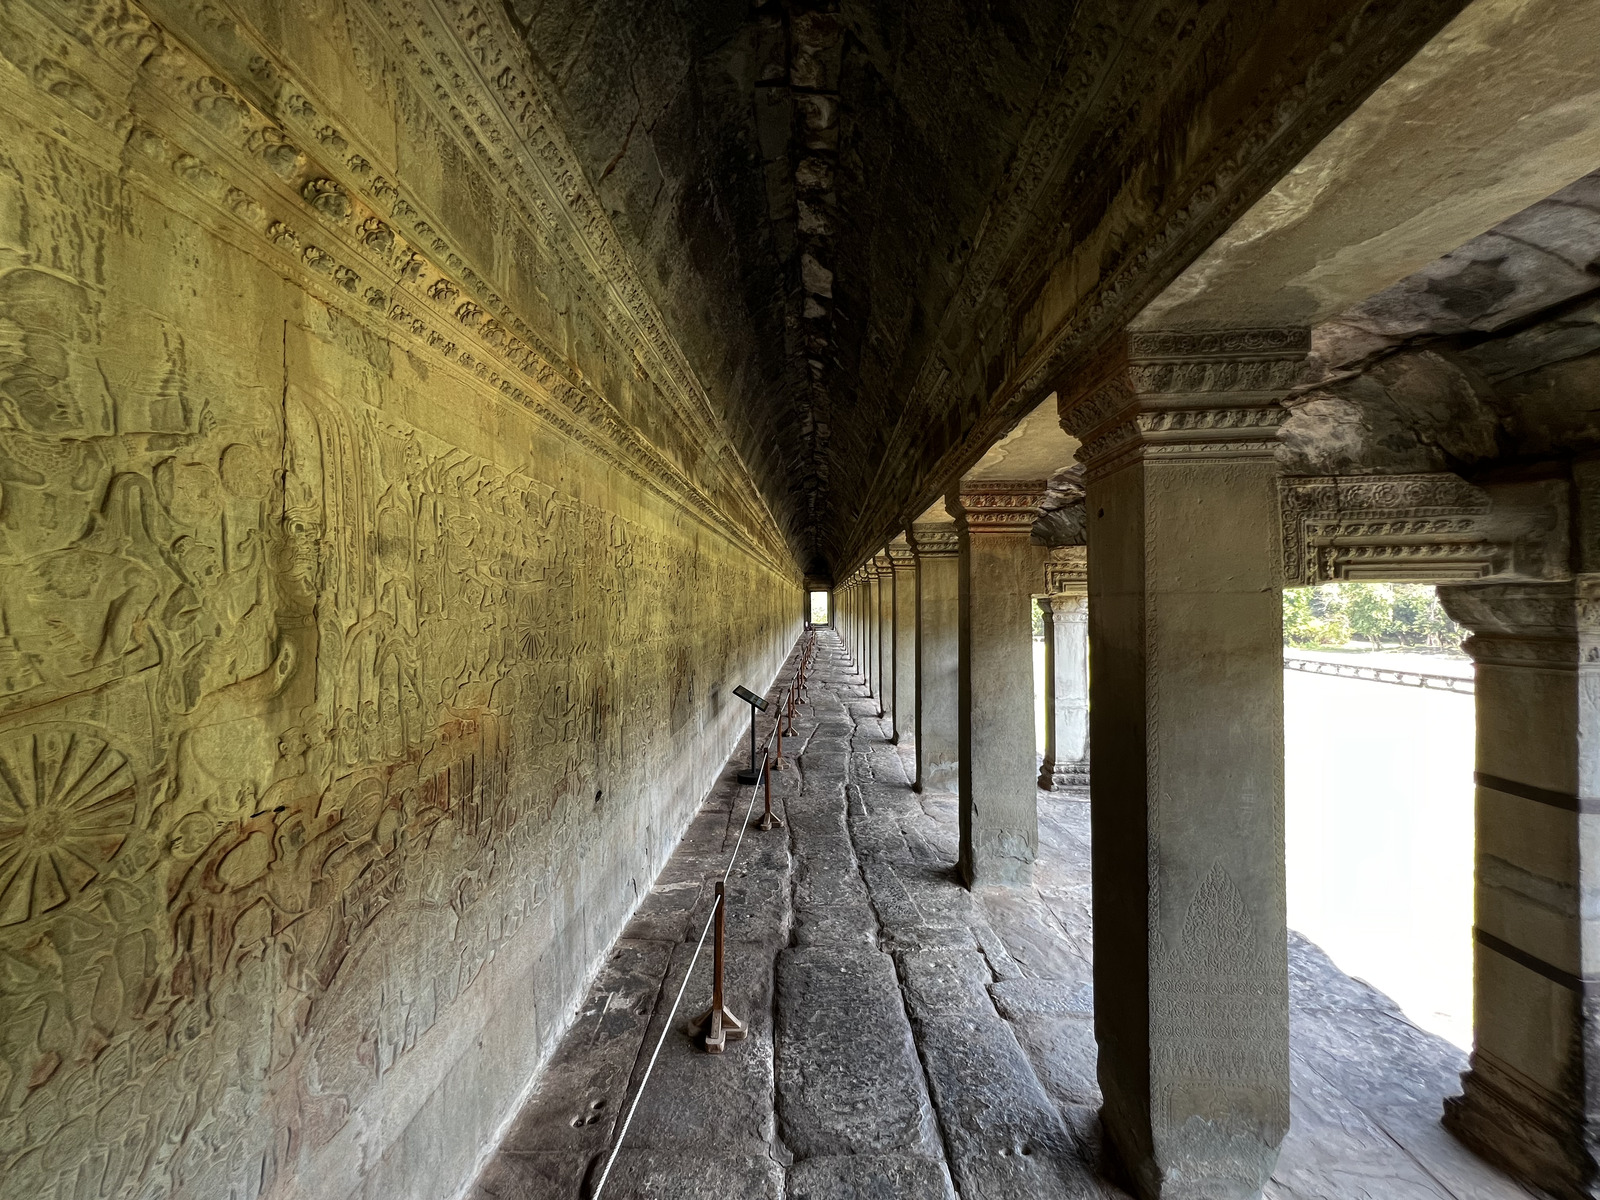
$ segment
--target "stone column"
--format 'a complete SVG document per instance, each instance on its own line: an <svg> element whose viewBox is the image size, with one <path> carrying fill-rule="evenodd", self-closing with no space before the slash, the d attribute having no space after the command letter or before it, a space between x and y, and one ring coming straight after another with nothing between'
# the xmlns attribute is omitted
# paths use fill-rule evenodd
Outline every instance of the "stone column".
<svg viewBox="0 0 1600 1200"><path fill-rule="evenodd" d="M1600 791L1600 576L1587 576L1577 583L1502 583L1440 587L1446 612L1472 632L1466 647L1476 663L1476 854L1474 1047L1461 1096L1446 1101L1444 1124L1470 1146L1542 1189L1573 1200L1600 1195Z"/></svg>
<svg viewBox="0 0 1600 1200"><path fill-rule="evenodd" d="M958 714L960 870L968 886L1020 886L1029 883L1038 844L1035 729L1031 608L1042 574L1046 551L1029 540L1046 488L1044 481L990 481L964 484L949 505L956 510L960 573Z"/></svg>
<svg viewBox="0 0 1600 1200"><path fill-rule="evenodd" d="M1104 1126L1141 1196L1166 1200L1256 1196L1270 1175L1289 1122L1289 1047L1283 815L1281 545L1274 451L1283 395L1294 384L1310 344L1305 329L1134 333L1118 339L1078 388L1059 392L1062 425L1081 440L1087 480L1089 629L1091 656L1092 823L1095 1015Z"/></svg>
<svg viewBox="0 0 1600 1200"><path fill-rule="evenodd" d="M859 659L859 653L855 623L855 613L857 597L857 584L853 575L847 583L845 596L843 636L853 663Z"/></svg>
<svg viewBox="0 0 1600 1200"><path fill-rule="evenodd" d="M953 524L926 523L913 526L907 535L917 562L915 610L915 692L916 791L947 788L957 781L959 757L959 619L960 583L958 538Z"/></svg>
<svg viewBox="0 0 1600 1200"><path fill-rule="evenodd" d="M906 539L902 536L888 548L894 575L894 681L892 710L894 715L893 741L898 742L908 735L914 736L916 702L916 558Z"/></svg>
<svg viewBox="0 0 1600 1200"><path fill-rule="evenodd" d="M865 678L865 659L861 618L865 583L858 571L853 578L852 616L851 621L852 632L851 636L852 652L855 674Z"/></svg>
<svg viewBox="0 0 1600 1200"><path fill-rule="evenodd" d="M850 638L852 659L858 673L862 670L863 661L859 612L860 614L862 585L859 575L852 577L851 597Z"/></svg>
<svg viewBox="0 0 1600 1200"><path fill-rule="evenodd" d="M873 562L878 582L878 606L875 614L878 658L879 700L879 716L888 718L891 725L891 741L894 716L893 706L895 669L894 595L895 583L892 561L886 551L875 556Z"/></svg>
<svg viewBox="0 0 1600 1200"><path fill-rule="evenodd" d="M1089 782L1088 697L1087 556L1086 547L1062 547L1051 551L1046 570L1047 595L1040 600L1045 632L1045 696L1046 742L1037 786L1049 792L1069 787L1086 787Z"/></svg>
<svg viewBox="0 0 1600 1200"><path fill-rule="evenodd" d="M863 610L863 645L866 662L867 692L869 696L879 701L876 712L878 716L882 714L879 657L878 614L880 603L880 585L874 560L869 560L864 567Z"/></svg>

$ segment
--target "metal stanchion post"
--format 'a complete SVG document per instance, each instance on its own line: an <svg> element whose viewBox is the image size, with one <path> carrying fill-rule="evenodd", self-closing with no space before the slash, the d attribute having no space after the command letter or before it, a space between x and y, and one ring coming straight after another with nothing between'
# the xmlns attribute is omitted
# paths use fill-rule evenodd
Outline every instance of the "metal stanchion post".
<svg viewBox="0 0 1600 1200"><path fill-rule="evenodd" d="M780 711L774 724L775 756L768 761L768 772L780 769L788 769L789 765L783 755L783 740L787 709L786 705ZM767 789L770 796L770 777L767 781Z"/></svg>
<svg viewBox="0 0 1600 1200"><path fill-rule="evenodd" d="M774 815L772 808L771 776L769 771L765 778L765 803L764 814L759 828L764 831L769 831L775 827L784 825L782 819Z"/></svg>
<svg viewBox="0 0 1600 1200"><path fill-rule="evenodd" d="M724 997L725 928L725 884L720 879L715 886L714 946L713 959L713 990L711 1007L693 1023L692 1034L704 1033L705 1050L709 1053L722 1053L727 1040L743 1039L747 1033L746 1027L726 1007Z"/></svg>

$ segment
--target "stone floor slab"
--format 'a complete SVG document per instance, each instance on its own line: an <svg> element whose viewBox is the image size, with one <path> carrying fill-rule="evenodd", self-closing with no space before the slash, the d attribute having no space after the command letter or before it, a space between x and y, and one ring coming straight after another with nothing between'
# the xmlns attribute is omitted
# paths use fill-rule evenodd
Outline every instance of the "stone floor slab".
<svg viewBox="0 0 1600 1200"><path fill-rule="evenodd" d="M957 1200L948 1170L943 1162L913 1156L872 1154L812 1159L796 1163L788 1174L786 1200Z"/></svg>
<svg viewBox="0 0 1600 1200"><path fill-rule="evenodd" d="M801 1158L907 1151L936 1152L932 1115L891 959L874 947L799 947L783 951L777 962L778 1091L781 1134L790 1151Z"/></svg>

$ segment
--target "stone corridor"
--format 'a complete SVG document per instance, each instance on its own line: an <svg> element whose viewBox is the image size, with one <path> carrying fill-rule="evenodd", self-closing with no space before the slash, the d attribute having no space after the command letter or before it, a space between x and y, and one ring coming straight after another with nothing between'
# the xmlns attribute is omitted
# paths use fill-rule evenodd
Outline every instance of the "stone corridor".
<svg viewBox="0 0 1600 1200"><path fill-rule="evenodd" d="M750 1029L719 1058L702 1053L684 1031L709 994L709 940L602 1195L840 1200L859 1197L1125 1197L1099 1147L1092 1006L1088 803L1060 794L1040 793L1041 851L1032 889L967 891L956 880L956 795L911 790L909 738L894 746L837 636L825 629L796 736L785 741L790 767L775 774L774 807L787 823L764 834L751 822L728 884L728 1004ZM1458 1093L1463 1054L1411 1025L1386 997L1342 973L1311 943L1291 944L1293 1124L1266 1196L1278 1200L1491 1200L1533 1196L1458 1145L1438 1124L1443 1097ZM471 1200L536 1200L589 1196L663 1025L744 819L750 794L728 776L706 803L598 975L585 1003L471 1193ZM774 692L793 676L792 658Z"/></svg>

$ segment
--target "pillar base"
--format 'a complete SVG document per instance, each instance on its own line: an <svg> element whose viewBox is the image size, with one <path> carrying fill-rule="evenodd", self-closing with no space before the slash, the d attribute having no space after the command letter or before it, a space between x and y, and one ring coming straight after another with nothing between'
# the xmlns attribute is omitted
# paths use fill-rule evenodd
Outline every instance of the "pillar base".
<svg viewBox="0 0 1600 1200"><path fill-rule="evenodd" d="M1114 1171L1122 1176L1119 1185L1143 1200L1243 1200L1260 1197L1276 1165L1287 1122L1280 1128L1270 1116L1253 1123L1242 1111L1231 1120L1207 1121L1191 1117L1181 1128L1157 1131L1136 1119L1122 1126L1107 1104L1100 1109L1100 1121L1115 1160ZM1242 1092L1229 1100L1246 1112L1258 1098Z"/></svg>
<svg viewBox="0 0 1600 1200"><path fill-rule="evenodd" d="M1472 1150L1518 1178L1564 1200L1593 1200L1600 1195L1600 1166L1596 1160L1596 1133L1549 1095L1517 1077L1480 1052L1473 1053L1471 1068L1462 1074L1463 1095L1445 1099L1442 1125Z"/></svg>
<svg viewBox="0 0 1600 1200"><path fill-rule="evenodd" d="M1047 759L1042 761L1038 782L1039 789L1052 792L1068 789L1086 789L1090 783L1090 762L1087 757L1078 761L1052 763Z"/></svg>
<svg viewBox="0 0 1600 1200"><path fill-rule="evenodd" d="M969 888L994 887L1018 888L1031 886L1035 853L1034 848L1027 838L1019 834L1002 831L985 830L973 840L965 860L960 864L963 881Z"/></svg>

